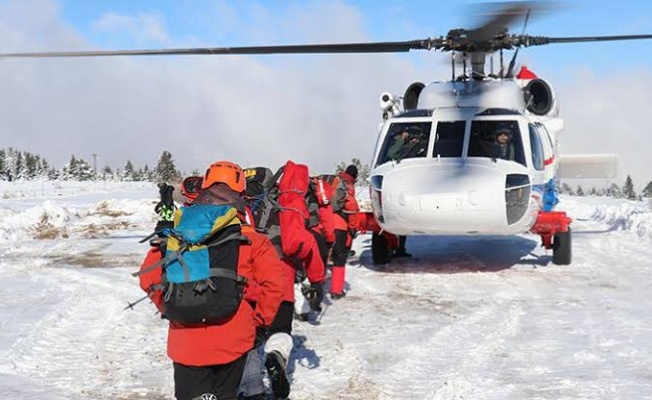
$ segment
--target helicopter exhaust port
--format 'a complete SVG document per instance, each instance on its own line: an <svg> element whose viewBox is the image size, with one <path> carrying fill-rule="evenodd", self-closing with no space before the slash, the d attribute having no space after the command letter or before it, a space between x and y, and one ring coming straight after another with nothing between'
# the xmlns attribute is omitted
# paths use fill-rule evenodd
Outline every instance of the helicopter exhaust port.
<svg viewBox="0 0 652 400"><path fill-rule="evenodd" d="M533 114L540 116L548 115L555 110L556 100L553 90L550 84L544 80L539 78L537 78L529 81L526 85L523 90L526 109Z"/></svg>
<svg viewBox="0 0 652 400"><path fill-rule="evenodd" d="M417 108L420 95L425 86L422 82L414 82L407 88L403 97L403 106L405 110L412 110Z"/></svg>

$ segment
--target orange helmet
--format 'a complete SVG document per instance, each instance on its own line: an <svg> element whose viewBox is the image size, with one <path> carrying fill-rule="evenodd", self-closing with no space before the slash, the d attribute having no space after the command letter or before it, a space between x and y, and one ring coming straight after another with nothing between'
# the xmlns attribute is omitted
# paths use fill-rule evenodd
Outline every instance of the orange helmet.
<svg viewBox="0 0 652 400"><path fill-rule="evenodd" d="M245 192L246 186L246 181L244 172L241 167L234 163L227 161L217 161L210 166L206 171L202 184L202 189L208 188L215 183L223 183L230 187L233 190L239 193Z"/></svg>

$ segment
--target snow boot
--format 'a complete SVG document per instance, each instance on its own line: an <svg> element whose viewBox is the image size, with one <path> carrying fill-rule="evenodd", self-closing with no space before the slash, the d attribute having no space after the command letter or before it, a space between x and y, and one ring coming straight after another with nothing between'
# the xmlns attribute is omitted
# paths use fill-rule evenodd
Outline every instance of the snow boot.
<svg viewBox="0 0 652 400"><path fill-rule="evenodd" d="M290 392L290 384L286 372L285 361L278 351L272 351L266 355L265 366L267 370L272 391L276 400L280 400L287 399Z"/></svg>
<svg viewBox="0 0 652 400"><path fill-rule="evenodd" d="M343 292L340 294L331 293L330 298L333 300L338 300L343 298L347 295L345 294L347 293Z"/></svg>

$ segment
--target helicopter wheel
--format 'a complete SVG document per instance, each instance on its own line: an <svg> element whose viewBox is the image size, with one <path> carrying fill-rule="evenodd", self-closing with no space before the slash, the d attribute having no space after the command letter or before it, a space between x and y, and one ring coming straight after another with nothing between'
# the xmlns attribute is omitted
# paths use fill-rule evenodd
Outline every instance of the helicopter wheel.
<svg viewBox="0 0 652 400"><path fill-rule="evenodd" d="M571 230L569 226L568 231L564 232L560 232L554 235L553 248L553 255L552 260L554 265L568 265L571 263L572 255L572 241Z"/></svg>
<svg viewBox="0 0 652 400"><path fill-rule="evenodd" d="M388 239L385 235L376 233L372 233L372 242L371 246L373 264L388 264L391 260L391 251Z"/></svg>

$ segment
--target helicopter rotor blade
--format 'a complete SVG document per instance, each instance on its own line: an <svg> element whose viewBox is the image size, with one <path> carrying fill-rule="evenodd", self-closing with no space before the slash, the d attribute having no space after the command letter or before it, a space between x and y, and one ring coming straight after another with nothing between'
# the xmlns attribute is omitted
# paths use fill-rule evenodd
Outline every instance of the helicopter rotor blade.
<svg viewBox="0 0 652 400"><path fill-rule="evenodd" d="M494 6L500 5L501 7L495 11L491 11L483 14L491 17L481 26L468 31L468 37L471 42L482 42L490 40L496 36L501 34L505 34L509 25L515 20L523 16L530 8L526 2L515 2L511 3L494 4Z"/></svg>
<svg viewBox="0 0 652 400"><path fill-rule="evenodd" d="M442 39L429 39L407 41L389 42L351 43L293 45L261 46L233 47L189 48L140 50L113 50L79 51L41 52L0 53L0 58L37 58L80 57L123 56L185 55L257 55L280 54L306 54L361 53L388 53L407 52L411 50L425 50L438 49L441 45Z"/></svg>
<svg viewBox="0 0 652 400"><path fill-rule="evenodd" d="M640 34L636 35L624 35L602 36L569 37L530 37L529 42L526 46L560 43L574 43L595 42L610 41L631 40L652 39L652 34Z"/></svg>

